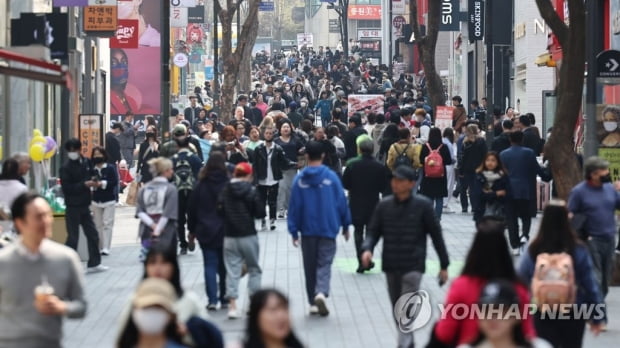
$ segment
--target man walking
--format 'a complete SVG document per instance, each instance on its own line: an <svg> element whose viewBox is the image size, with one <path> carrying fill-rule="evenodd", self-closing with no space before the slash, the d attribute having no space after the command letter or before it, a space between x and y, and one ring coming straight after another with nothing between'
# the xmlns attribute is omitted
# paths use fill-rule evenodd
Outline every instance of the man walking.
<svg viewBox="0 0 620 348"><path fill-rule="evenodd" d="M75 319L84 317L86 312L86 304L83 291L83 272L80 260L76 252L67 247L48 239L52 233L53 218L51 208L44 198L34 193L24 193L15 200L12 206L12 219L20 237L16 242L0 250L0 335L0 346L7 348L32 348L47 347L54 348L61 347L63 317Z"/></svg>
<svg viewBox="0 0 620 348"><path fill-rule="evenodd" d="M322 164L324 147L320 142L311 141L306 144L306 158L309 165L295 177L292 188L288 217L288 228L293 240L293 244L296 248L300 244L299 233L301 233L301 243L306 283L306 290L310 307L310 314L328 315L329 311L326 304L326 298L329 294L330 289L331 267L336 250L336 237L341 226L346 241L349 237L348 227L351 222L351 217L344 192L338 177L332 170Z"/></svg>
<svg viewBox="0 0 620 348"><path fill-rule="evenodd" d="M120 143L118 139L118 135L123 131L123 127L121 123L115 122L111 127L110 131L106 133L105 138L105 149L108 155L108 163L118 166L118 165L122 158L121 151Z"/></svg>
<svg viewBox="0 0 620 348"><path fill-rule="evenodd" d="M385 198L377 205L369 224L367 237L362 246L362 260L363 266L368 267L372 261L373 251L380 238L384 238L382 256L382 268L386 275L388 290L392 306L396 305L399 297L406 293L417 291L425 269L427 236L430 236L440 261L439 284L441 285L447 281L449 260L440 225L435 215L432 201L422 195L413 195L412 190L416 184L416 174L412 167L401 166L395 169L391 183L393 195ZM398 338L398 348L414 348L413 333L404 333L399 331Z"/></svg>
<svg viewBox="0 0 620 348"><path fill-rule="evenodd" d="M133 168L133 162L135 147L135 142L136 132L139 128L141 124L133 124L134 114L130 111L126 113L124 120L122 124L123 131L119 135L118 139L120 144L122 156L126 161L129 168Z"/></svg>
<svg viewBox="0 0 620 348"><path fill-rule="evenodd" d="M102 186L102 181L93 180L93 168L89 160L81 156L81 141L76 138L72 138L65 143L68 159L60 169L60 176L63 193L65 197L66 210L65 217L67 233L67 238L66 245L75 250L77 250L79 238L79 227L82 226L84 234L87 240L89 255L89 259L87 265L87 272L92 273L105 271L109 268L101 264L101 258L99 246L99 237L89 208L91 204L91 192Z"/></svg>
<svg viewBox="0 0 620 348"><path fill-rule="evenodd" d="M373 262L366 267L363 267L361 262L362 246L364 238L364 233L374 210L379 201L380 193L385 191L390 173L386 167L374 159L373 155L374 145L371 139L366 139L361 141L358 147L361 154L361 158L351 160L346 169L343 176L343 187L349 191L349 202L354 228L354 236L358 262L357 273L362 273L371 269L375 266Z"/></svg>

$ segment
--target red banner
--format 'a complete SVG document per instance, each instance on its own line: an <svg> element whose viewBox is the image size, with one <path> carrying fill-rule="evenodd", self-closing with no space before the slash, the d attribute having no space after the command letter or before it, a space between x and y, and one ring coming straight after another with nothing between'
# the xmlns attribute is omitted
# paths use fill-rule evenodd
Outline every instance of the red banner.
<svg viewBox="0 0 620 348"><path fill-rule="evenodd" d="M382 13L381 5L348 5L348 19L359 20L381 20L381 11Z"/></svg>
<svg viewBox="0 0 620 348"><path fill-rule="evenodd" d="M115 34L110 40L110 48L138 48L139 36L139 20L123 19L118 19L118 26Z"/></svg>

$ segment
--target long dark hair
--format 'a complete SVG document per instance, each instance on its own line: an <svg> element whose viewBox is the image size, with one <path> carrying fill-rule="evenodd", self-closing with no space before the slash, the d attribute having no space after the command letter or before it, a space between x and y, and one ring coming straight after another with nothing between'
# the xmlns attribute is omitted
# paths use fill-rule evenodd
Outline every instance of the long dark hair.
<svg viewBox="0 0 620 348"><path fill-rule="evenodd" d="M454 131L453 129L448 127L449 128L445 128L443 132L443 137L448 139L452 145L455 141L455 136Z"/></svg>
<svg viewBox="0 0 620 348"><path fill-rule="evenodd" d="M504 224L491 218L482 218L476 227L477 231L469 251L461 274L486 279L505 279L517 282L518 280L514 267L513 262L504 233Z"/></svg>
<svg viewBox="0 0 620 348"><path fill-rule="evenodd" d="M480 173L486 170L486 165L485 163L488 157L493 157L496 159L498 165L494 171L496 173L500 173L504 175L508 173L504 166L498 153L493 151L489 151L484 157L480 165L479 166L476 170L477 173Z"/></svg>
<svg viewBox="0 0 620 348"><path fill-rule="evenodd" d="M18 180L20 176L19 175L19 162L15 159L11 158L7 158L2 165L2 172L0 176L0 180Z"/></svg>
<svg viewBox="0 0 620 348"><path fill-rule="evenodd" d="M227 175L228 171L226 165L226 158L223 152L219 151L212 151L209 156L209 158L204 166L201 170L199 174L199 180L202 181L207 180L211 176L217 173L223 173Z"/></svg>
<svg viewBox="0 0 620 348"><path fill-rule="evenodd" d="M564 202L559 200L552 200L544 209L542 220L539 228L539 232L529 245L528 252L533 259L536 259L537 255L541 253L559 253L564 252L572 254L577 245L581 243L578 239L569 221L568 215L568 211Z"/></svg>
<svg viewBox="0 0 620 348"><path fill-rule="evenodd" d="M144 270L143 279L148 278L147 269L147 265L155 260L156 256L161 256L166 263L170 263L173 267L173 273L171 279L168 280L175 290L178 298L181 298L183 294L183 290L181 285L180 276L180 269L176 253L172 252L165 248L156 245L149 250L146 256L144 263Z"/></svg>
<svg viewBox="0 0 620 348"><path fill-rule="evenodd" d="M274 289L262 289L253 294L251 298L246 333L244 348L265 348L260 326L259 328L259 317L260 313L266 305L270 297L276 297L280 304L288 310L289 306L289 302L285 295ZM291 331L284 341L286 348L302 348L303 345L291 330Z"/></svg>
<svg viewBox="0 0 620 348"><path fill-rule="evenodd" d="M138 344L140 334L136 325L133 320L132 315L130 314L126 324L121 332L116 347L121 348L134 347ZM165 329L164 334L168 339L180 344L182 343L182 338L178 331L176 316L174 313L170 313L171 317L169 322Z"/></svg>
<svg viewBox="0 0 620 348"><path fill-rule="evenodd" d="M441 130L438 128L431 128L429 132L428 138L428 142L431 147L431 148L435 149L439 147L443 143L442 138Z"/></svg>

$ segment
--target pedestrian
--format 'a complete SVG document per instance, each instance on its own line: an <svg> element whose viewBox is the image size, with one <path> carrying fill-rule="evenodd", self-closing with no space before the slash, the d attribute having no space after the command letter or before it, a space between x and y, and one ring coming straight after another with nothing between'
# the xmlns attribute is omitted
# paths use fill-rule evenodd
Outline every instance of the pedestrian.
<svg viewBox="0 0 620 348"><path fill-rule="evenodd" d="M320 110L320 117L323 125L328 125L330 118L330 114L332 111L332 102L328 98L328 92L324 91L320 93L319 101L315 104L314 109L315 113Z"/></svg>
<svg viewBox="0 0 620 348"><path fill-rule="evenodd" d="M243 146L248 150L254 151L261 143L262 145L262 140L260 139L260 135L259 130L257 126L252 126L250 130L250 134L248 139L243 143Z"/></svg>
<svg viewBox="0 0 620 348"><path fill-rule="evenodd" d="M250 129L252 125L251 121L247 118L245 116L244 109L245 108L241 106L237 106L235 109L234 115L234 119L229 122L230 126L234 127L235 130L239 130L238 126L242 125L243 131L242 135L248 135Z"/></svg>
<svg viewBox="0 0 620 348"><path fill-rule="evenodd" d="M499 221L489 218L482 218L476 226L476 233L465 260L461 275L453 280L448 290L444 303L444 307L458 305L470 309L478 302L480 293L487 284L495 280L504 280L514 284L518 299L520 313L528 313L525 306L530 303L530 296L528 290L518 279L504 234L504 225ZM477 318L473 316L462 317L458 312L448 311L435 325L431 342L444 346L456 346L474 341L478 336L478 325ZM523 319L522 334L529 339L535 337L532 317L528 315Z"/></svg>
<svg viewBox="0 0 620 348"><path fill-rule="evenodd" d="M162 157L171 158L179 151L178 141L185 141L187 138L189 141L189 149L194 153L201 159L203 155L199 140L189 135L187 127L183 124L177 124L174 128L172 132L173 136L171 140L165 143L160 147L159 151L160 151L159 155ZM234 134L234 128L233 131Z"/></svg>
<svg viewBox="0 0 620 348"><path fill-rule="evenodd" d="M199 118L200 111L203 109L197 104L198 100L196 95L191 95L189 96L190 104L188 107L184 109L184 119L189 121L191 125L192 124L193 124L195 120Z"/></svg>
<svg viewBox="0 0 620 348"><path fill-rule="evenodd" d="M383 133L387 125L385 122L385 116L382 114L377 114L376 117L376 124L372 128L369 134L373 140L374 144L374 148L375 150L373 155L376 159L379 152L383 136Z"/></svg>
<svg viewBox="0 0 620 348"><path fill-rule="evenodd" d="M288 220L288 229L292 237L294 247L298 247L300 243L299 235L301 234L301 244L308 301L310 305L310 314L319 314L323 316L330 314L325 300L329 295L330 289L331 267L336 251L336 238L341 227L346 241L349 237L348 229L351 222L351 216L343 189L337 175L323 164L323 144L311 140L306 146L306 159L308 164L295 179L293 183Z"/></svg>
<svg viewBox="0 0 620 348"><path fill-rule="evenodd" d="M178 193L175 185L170 182L174 175L173 164L171 160L161 157L149 160L150 169L154 179L141 188L138 192L136 208L136 216L140 219L139 232L142 248L139 260L143 261L150 247L156 245L161 248L166 248L172 253L176 253L177 220L179 216L178 209Z"/></svg>
<svg viewBox="0 0 620 348"><path fill-rule="evenodd" d="M77 250L81 226L87 242L89 257L87 265L87 272L92 273L105 271L109 268L101 264L99 237L89 208L92 201L92 192L103 186L102 181L96 179L93 175L93 169L91 161L81 156L82 142L76 138L71 138L66 142L64 147L67 152L68 159L60 169L60 173L61 185L65 200L66 209L65 218L67 233L67 238L66 245L75 250Z"/></svg>
<svg viewBox="0 0 620 348"><path fill-rule="evenodd" d="M13 159L17 160L19 167L18 172L19 176L18 180L23 184L27 186L28 186L24 177L26 176L31 168L32 164L32 161L30 157L27 153L19 152L12 156Z"/></svg>
<svg viewBox="0 0 620 348"><path fill-rule="evenodd" d="M93 214L93 218L99 235L99 247L101 255L109 255L110 253L112 236L114 225L116 202L115 191L118 184L118 172L114 164L110 164L107 152L104 148L98 146L93 148L91 158L93 165L93 176L96 181L100 183L95 189L92 195L92 202L90 208Z"/></svg>
<svg viewBox="0 0 620 348"><path fill-rule="evenodd" d="M259 196L252 184L252 177L253 171L250 163L242 162L235 166L233 178L225 187L221 193L218 202L218 211L224 221L224 262L226 266L227 274L226 282L227 286L226 296L229 301L228 319L236 319L241 316L237 305L239 281L241 277L243 264L247 265L247 272L249 273L248 288L250 295L258 291L261 285L262 270L259 264L259 242L254 222L256 218L261 219L265 217L265 206L261 204Z"/></svg>
<svg viewBox="0 0 620 348"><path fill-rule="evenodd" d="M193 252L195 249L195 236L190 233L186 239L185 232L185 225L187 221L188 207L188 203L193 190L198 178L198 174L202 166L202 160L194 153L190 149L189 138L176 139L179 150L172 158L174 173L173 180L178 192L178 212L179 214L177 222L178 232L178 238L180 245L180 255L186 255L188 250Z"/></svg>
<svg viewBox="0 0 620 348"><path fill-rule="evenodd" d="M451 164L446 165L447 191L448 195L447 195L443 205L443 213L453 213L453 211L450 207L450 202L453 198L453 194L456 188L456 174L457 152L457 147L455 143L455 137L454 130L450 127L444 129L443 134L443 144L449 149L451 156Z"/></svg>
<svg viewBox="0 0 620 348"><path fill-rule="evenodd" d="M302 155L302 148L304 147L301 141L299 141L297 137L293 136L292 131L291 124L289 120L286 119L278 125L278 132L279 136L273 142L281 147L289 161L293 162L297 162L298 156ZM282 178L279 182L278 203L278 208L279 212L277 217L280 219L285 219L288 210L292 184L297 172L297 167L293 167L282 171Z"/></svg>
<svg viewBox="0 0 620 348"><path fill-rule="evenodd" d="M552 346L546 340L535 337L527 338L523 332L524 322L521 318L521 313L510 312L511 308L519 304L519 297L514 284L508 281L502 280L489 282L483 289L476 304L482 308L488 308L480 313L482 314L478 321L478 336L469 344L460 345L459 347L466 348L470 348L474 347L485 348L522 347L541 348L551 348Z"/></svg>
<svg viewBox="0 0 620 348"><path fill-rule="evenodd" d="M427 240L425 236L430 235L440 261L439 284L442 285L447 281L449 260L441 231L441 227L435 216L432 203L428 198L412 193L417 176L413 168L405 166L401 166L394 169L391 184L393 194L381 200L374 211L369 224L367 236L362 245L362 266L367 267L371 264L374 249L380 238L384 238L382 256L382 269L386 275L388 292L393 308L402 294L417 291L425 269ZM398 348L412 348L414 344L412 332L406 333L399 331L398 336Z"/></svg>
<svg viewBox="0 0 620 348"><path fill-rule="evenodd" d="M330 169L334 170L339 177L342 175L343 162L346 156L346 151L345 144L339 136L339 131L337 125L330 125L327 129L327 139L332 145L335 151L336 156L332 156L331 162ZM325 154L326 157L331 154L331 152Z"/></svg>
<svg viewBox="0 0 620 348"><path fill-rule="evenodd" d="M476 175L476 169L480 166L487 151L486 141L479 135L480 132L477 124L471 123L465 127L464 136L462 143L462 151L458 151L458 170L460 186L460 198L462 213L467 213L469 205L471 205L472 213L478 209L477 203L479 202L479 197L475 196L473 188Z"/></svg>
<svg viewBox="0 0 620 348"><path fill-rule="evenodd" d="M361 118L357 113L349 119L348 125L349 129L344 135L344 141L346 153L345 161L357 156L357 146L356 142L357 138L363 134L367 134L366 130L363 128Z"/></svg>
<svg viewBox="0 0 620 348"><path fill-rule="evenodd" d="M508 175L510 188L507 197L506 216L511 246L515 255L520 253L519 248L528 242L531 224L531 219L536 216L537 211L536 202L537 198L536 189L536 175L544 177L545 173L537 161L534 151L521 145L523 140L523 133L518 130L510 133L509 137L511 142L511 147L500 154L500 158L506 169ZM522 235L519 234L518 218L522 221Z"/></svg>
<svg viewBox="0 0 620 348"><path fill-rule="evenodd" d="M302 344L292 330L289 309L289 302L285 295L276 290L270 289L263 289L253 294L250 300L250 306L246 328L245 341L243 347L248 348L278 347L295 348L303 348Z"/></svg>
<svg viewBox="0 0 620 348"><path fill-rule="evenodd" d="M368 267L363 267L361 259L362 249L362 245L369 221L382 193L387 185L390 174L389 170L383 165L375 160L373 156L374 150L373 140L367 139L360 142L358 147L361 154L361 159L352 161L346 168L343 177L343 186L349 193L349 203L354 229L354 236L358 262L357 273L361 273L371 270L375 264L369 264Z"/></svg>
<svg viewBox="0 0 620 348"><path fill-rule="evenodd" d="M493 140L491 150L499 154L510 147L510 142L509 135L513 128L513 123L510 119L506 119L501 122L502 133L495 137Z"/></svg>
<svg viewBox="0 0 620 348"><path fill-rule="evenodd" d="M397 132L399 141L391 145L388 152L386 165L391 171L395 171L397 167L403 165L411 168L415 170L421 168L420 161L420 155L422 146L411 142L411 134L409 128L400 128Z"/></svg>
<svg viewBox="0 0 620 348"><path fill-rule="evenodd" d="M236 137L235 132L235 128L232 126L226 126L221 133L220 142L214 147L218 149L222 148L222 151L226 151L227 157L227 162L228 162L234 165L244 162L248 162L249 156L246 150Z"/></svg>
<svg viewBox="0 0 620 348"><path fill-rule="evenodd" d="M146 132L146 136L145 140L141 143L139 147L139 151L137 169L137 173L139 177L138 182L145 184L149 182L153 179L148 163L151 159L159 157L160 153L160 143L157 137L157 131L156 127L152 126L148 126Z"/></svg>
<svg viewBox="0 0 620 348"><path fill-rule="evenodd" d="M0 219L0 234L12 239L13 235L13 224L9 217L10 217L11 209L13 203L18 196L28 191L27 186L19 181L21 177L19 174L19 162L13 158L8 158L2 164L2 172L0 176L0 211L3 215L3 219Z"/></svg>
<svg viewBox="0 0 620 348"><path fill-rule="evenodd" d="M453 111L452 118L452 128L456 130L461 130L462 126L466 123L467 119L467 112L462 104L462 98L457 95L452 98Z"/></svg>
<svg viewBox="0 0 620 348"><path fill-rule="evenodd" d="M0 251L0 292L2 299L0 303L0 346L8 348L35 348L44 347L57 348L61 347L63 318L77 319L84 318L86 311L86 302L83 291L83 271L80 259L74 250L51 240L53 219L51 208L44 198L32 192L26 192L17 197L11 207L12 218L16 229L21 237Z"/></svg>
<svg viewBox="0 0 620 348"><path fill-rule="evenodd" d="M555 347L581 347L585 328L586 321L591 321L590 329L595 335L604 330L605 305L599 284L596 280L594 267L590 254L586 245L578 239L570 224L566 202L562 200L551 200L545 207L539 231L528 247L527 251L521 257L518 272L522 280L526 285L531 286L533 297L541 299L550 291L541 287L545 280L543 273L540 280L536 278L538 270L545 259L556 258L561 258L570 263L574 267L569 272L574 274L574 280L567 279L553 280L554 284L559 284L558 289L563 289L575 291L576 295L572 302L580 306L584 305L599 306L592 314L590 318L584 317L571 310L566 313L568 317L564 317L560 320L541 316L545 310L544 306L550 304L538 302L534 304L543 310L536 312L534 322L539 337L546 339ZM558 311L558 304L548 308L554 311ZM540 287L535 286L536 281L540 283ZM562 305L571 304L563 301Z"/></svg>
<svg viewBox="0 0 620 348"><path fill-rule="evenodd" d="M125 159L129 167L132 168L134 164L133 162L134 158L136 131L140 128L140 123L136 123L134 126L134 114L129 110L125 115L124 119L122 123L122 132L119 133L118 138L120 144L121 150L122 158Z"/></svg>
<svg viewBox="0 0 620 348"><path fill-rule="evenodd" d="M482 217L487 216L496 218L501 221L505 221L506 215L506 199L509 189L509 179L505 168L498 154L494 152L488 152L482 163L476 171L476 178L472 190L476 191L475 196L479 197L478 210L474 211L474 221L478 222Z"/></svg>
<svg viewBox="0 0 620 348"><path fill-rule="evenodd" d="M243 123L237 123L235 127L236 129L236 138L238 142L242 144L249 140L249 137L245 135L245 127Z"/></svg>
<svg viewBox="0 0 620 348"><path fill-rule="evenodd" d="M438 220L441 220L443 208L443 199L448 195L447 169L447 165L452 165L452 155L449 148L443 144L441 130L438 128L431 128L428 134L428 141L422 147L419 161L424 164L424 178L420 186L420 193L429 198L433 201L435 208L435 214Z"/></svg>
<svg viewBox="0 0 620 348"><path fill-rule="evenodd" d="M116 346L117 348L134 347L141 348L154 347L177 348L188 347L182 344L182 339L174 311L174 305L177 299L173 286L163 279L149 278L142 281L138 287L132 299L131 314L127 322L122 329Z"/></svg>
<svg viewBox="0 0 620 348"><path fill-rule="evenodd" d="M267 204L269 208L270 230L276 230L276 217L279 185L279 181L283 179L283 173L287 170L296 168L297 163L292 161L286 156L282 147L274 142L274 128L266 128L263 134L264 142L259 145L254 152L254 164L255 178L258 184L257 187L262 206ZM267 230L266 222L264 218L261 223L261 230Z"/></svg>
<svg viewBox="0 0 620 348"><path fill-rule="evenodd" d="M224 220L217 212L217 202L220 193L229 181L229 176L225 161L225 154L215 150L210 156L205 166L201 170L196 187L192 192L188 206L188 229L198 240L203 256L205 288L208 299L207 310L216 310L219 301L221 308L225 308L228 304L226 297L226 270L223 257L224 229ZM219 279L219 297L218 294L218 277Z"/></svg>
<svg viewBox="0 0 620 348"><path fill-rule="evenodd" d="M377 160L381 163L386 163L388 155L390 149L393 144L398 142L400 138L399 135L399 130L397 124L387 124L383 133L381 137L380 143L380 147L379 151L377 155Z"/></svg>
<svg viewBox="0 0 620 348"><path fill-rule="evenodd" d="M122 159L120 143L118 139L119 133L123 132L123 128L122 123L118 122L114 122L111 127L110 131L106 133L105 138L105 149L109 156L109 163L117 165Z"/></svg>
<svg viewBox="0 0 620 348"><path fill-rule="evenodd" d="M542 153L544 142L541 138L537 127L532 124L532 118L535 119L534 115L530 113L522 115L518 118L524 138L523 141L523 146L532 149L537 157Z"/></svg>
<svg viewBox="0 0 620 348"><path fill-rule="evenodd" d="M568 210L573 214L574 218L578 216L585 220L582 229L582 238L586 240L588 245L594 266L594 273L603 295L604 300L609 292L609 285L614 265L614 240L616 236L616 228L615 211L620 208L620 193L618 193L618 183L612 184L608 162L598 157L590 157L584 164L584 180L572 189L569 197Z"/></svg>

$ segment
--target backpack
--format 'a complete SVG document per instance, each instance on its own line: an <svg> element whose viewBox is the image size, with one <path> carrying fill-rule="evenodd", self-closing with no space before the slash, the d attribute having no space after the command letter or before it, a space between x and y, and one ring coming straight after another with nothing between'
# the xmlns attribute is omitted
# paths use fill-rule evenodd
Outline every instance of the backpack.
<svg viewBox="0 0 620 348"><path fill-rule="evenodd" d="M174 169L174 182L176 186L179 191L189 191L193 190L195 182L196 181L193 172L188 156L182 158L177 154L173 155L173 160L175 164Z"/></svg>
<svg viewBox="0 0 620 348"><path fill-rule="evenodd" d="M439 151L443 145L442 143L436 150L432 150L432 149L428 143L426 145L429 151L429 155L426 156L424 163L424 173L425 177L430 178L442 178L445 174L445 170L442 157Z"/></svg>
<svg viewBox="0 0 620 348"><path fill-rule="evenodd" d="M531 285L531 289L534 303L538 305L540 310L545 312L561 304L570 304L575 303L576 293L576 287L572 257L568 253L542 253L537 256L535 266L535 270Z"/></svg>
<svg viewBox="0 0 620 348"><path fill-rule="evenodd" d="M401 153L399 153L395 160L394 165L394 169L398 168L399 166L403 166L412 167L412 162L410 158L408 157L407 152L408 149L410 145L408 143Z"/></svg>

